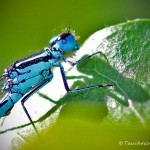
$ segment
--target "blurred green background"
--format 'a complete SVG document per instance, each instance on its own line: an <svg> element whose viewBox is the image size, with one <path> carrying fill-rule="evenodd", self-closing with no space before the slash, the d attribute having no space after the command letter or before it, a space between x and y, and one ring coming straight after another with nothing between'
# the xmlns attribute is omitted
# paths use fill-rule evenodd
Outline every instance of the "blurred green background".
<svg viewBox="0 0 150 150"><path fill-rule="evenodd" d="M43 49L44 47L48 46L48 42L51 37L62 32L62 30L68 27L71 21L71 28L75 30L77 35L80 35L79 45L81 45L90 35L96 31L108 26L116 24L130 20L138 18L150 18L150 0L91 0L57 0L53 1L49 0L23 0L25 1L17 0L0 0L0 73L2 73L5 67L6 67L15 61L25 57ZM116 135L114 131L112 135ZM56 137L59 133L58 129L58 134L56 133ZM95 133L100 133L96 131ZM65 128L68 129L68 126Z"/></svg>
<svg viewBox="0 0 150 150"><path fill-rule="evenodd" d="M48 0L28 0L24 1L16 0L1 0L0 3L0 73L2 73L3 69L12 63L17 60L25 57L31 54L41 50L46 46L48 46L48 42L50 38L56 34L60 33L63 29L68 27L71 21L71 28L75 30L77 35L81 35L80 36L79 44L82 44L89 35L102 28L115 24L129 20L137 18L149 18L150 16L149 10L150 10L150 0L91 0L93 1L87 0L58 0L54 1Z"/></svg>

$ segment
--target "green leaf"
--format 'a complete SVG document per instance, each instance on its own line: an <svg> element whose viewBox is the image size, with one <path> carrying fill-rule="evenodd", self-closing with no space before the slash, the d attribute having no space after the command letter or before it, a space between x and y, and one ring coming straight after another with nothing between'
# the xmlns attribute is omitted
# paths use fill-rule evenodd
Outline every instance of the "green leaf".
<svg viewBox="0 0 150 150"><path fill-rule="evenodd" d="M136 20L112 27L107 28L104 30L110 30L111 34L105 38L104 38L102 42L97 39L93 39L99 44L96 50L104 50L107 57L110 63L110 65L98 58L92 60L81 64L78 66L78 70L84 73L94 76L95 81L99 81L103 83L113 83L115 86L115 91L124 96L132 100L141 102L149 100L149 93L148 95L149 89L150 63L149 59L150 57L150 21L146 20ZM88 42L90 46L90 41L88 41Z"/></svg>
<svg viewBox="0 0 150 150"><path fill-rule="evenodd" d="M86 41L77 54L77 57L99 51L103 52L107 58L108 63L103 55L96 55L77 65L77 70L83 74L76 77L72 69L73 75L67 79L72 79L76 80L71 88L73 89L100 84L113 84L115 89L102 88L84 91L76 93L66 94L58 103L63 105L55 126L51 128L44 134L42 139L33 141L32 145L25 146L25 149L80 149L112 149L133 148L126 145L124 141L133 142L149 142L149 129L150 119L149 115L150 111L150 82L149 78L150 74L150 65L149 61L150 55L150 20L135 20L126 22L121 24L106 28L95 33L88 39ZM123 144L119 146L119 141L123 142ZM142 148L148 148L147 146Z"/></svg>
<svg viewBox="0 0 150 150"><path fill-rule="evenodd" d="M66 94L64 97L64 101L71 102L76 102L76 101L88 103L95 102L101 103L104 107L108 107L108 109L114 111L113 107L111 103L115 104L117 113L121 106L121 111L125 111L126 107L123 106L134 105L139 105L135 108L136 112L131 113L134 118L137 118L143 122L140 115L143 114L148 120L149 118L147 114L150 110L149 106L149 102L150 96L149 97L150 85L149 81L150 71L150 60L149 62L150 54L150 20L136 20L132 21L129 21L121 24L106 28L95 33L85 42L79 53L81 54L92 53L99 51L102 51L108 59L109 63L106 60L102 55L97 55L77 65L77 70L87 76L83 77L82 80L75 81L73 85L72 89L84 87L92 85L103 84L114 84L114 90L104 88L75 93L73 94ZM126 115L123 112L119 112L120 115ZM126 114L132 110L127 109ZM75 79L75 76L71 77ZM143 110L148 110L146 111L140 111ZM117 118L117 116L114 117Z"/></svg>

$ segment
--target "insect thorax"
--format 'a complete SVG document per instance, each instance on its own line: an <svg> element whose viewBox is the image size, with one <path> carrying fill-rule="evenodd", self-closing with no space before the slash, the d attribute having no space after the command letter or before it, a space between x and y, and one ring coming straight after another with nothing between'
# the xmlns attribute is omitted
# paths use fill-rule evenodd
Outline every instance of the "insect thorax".
<svg viewBox="0 0 150 150"><path fill-rule="evenodd" d="M30 90L36 85L42 81L43 79L48 78L51 80L52 78L52 73L50 70L54 65L54 60L51 51L47 49L46 51L42 52L36 54L21 60L16 62L11 66L6 69L5 70L5 75L7 79L4 85L3 91L4 90L5 90L9 92L18 92L24 94Z"/></svg>

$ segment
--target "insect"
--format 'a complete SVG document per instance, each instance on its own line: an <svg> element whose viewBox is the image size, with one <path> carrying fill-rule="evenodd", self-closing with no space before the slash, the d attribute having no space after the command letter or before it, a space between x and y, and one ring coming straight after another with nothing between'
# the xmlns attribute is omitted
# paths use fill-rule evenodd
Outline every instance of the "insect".
<svg viewBox="0 0 150 150"><path fill-rule="evenodd" d="M71 90L68 85L64 69L60 61L63 61L70 64L71 66L75 66L76 64L80 63L97 54L102 52L97 52L93 54L83 58L75 62L70 61L63 56L63 54L71 51L75 51L79 49L79 47L76 40L74 35L68 32L66 32L54 37L50 40L50 45L49 47L44 49L44 51L40 52L21 60L17 61L7 68L6 67L5 72L0 78L0 80L4 80L4 85L2 89L2 94L4 94L1 101L0 102L0 118L9 115L9 114L15 103L16 103L20 100L23 108L33 127L37 134L39 134L36 127L35 127L34 123L25 106L25 102L27 101L29 97L40 89L48 83L53 79L53 74L51 70L52 67L59 67L65 89L66 89L67 93L72 93L86 90L104 87L108 87L113 86L112 84L96 85L78 89Z"/></svg>

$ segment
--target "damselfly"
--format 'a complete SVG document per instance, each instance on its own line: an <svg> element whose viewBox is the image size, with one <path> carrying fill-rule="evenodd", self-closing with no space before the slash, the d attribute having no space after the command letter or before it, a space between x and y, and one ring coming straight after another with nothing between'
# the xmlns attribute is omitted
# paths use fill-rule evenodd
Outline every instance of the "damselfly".
<svg viewBox="0 0 150 150"><path fill-rule="evenodd" d="M93 54L79 60L75 62L70 61L63 56L63 54L71 51L75 51L79 49L79 47L77 43L77 41L74 35L68 32L67 32L52 38L50 41L50 46L43 51L21 60L17 61L7 68L5 69L5 73L2 75L0 80L4 80L4 85L2 89L2 99L0 102L0 117L3 117L9 114L15 103L21 100L21 104L25 112L31 123L37 134L38 134L38 132L25 106L25 103L29 97L40 89L48 83L53 79L53 74L51 70L52 67L59 67L65 89L66 89L67 93L71 93L76 92L92 89L104 87L108 87L113 86L112 84L96 85L78 89L71 90L68 85L65 74L64 69L60 61L63 61L70 64L71 66L75 66L76 64L80 63L97 54L102 52L97 52Z"/></svg>

